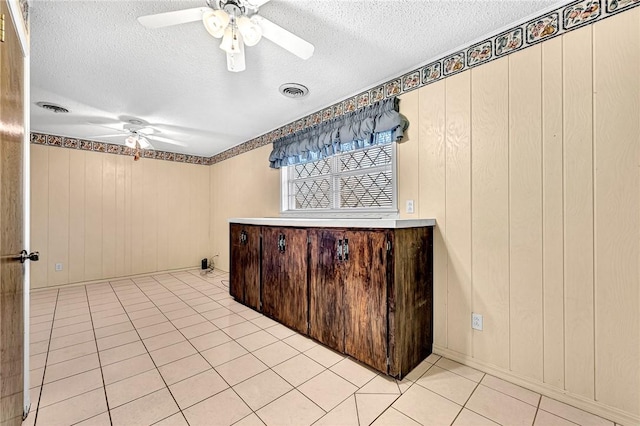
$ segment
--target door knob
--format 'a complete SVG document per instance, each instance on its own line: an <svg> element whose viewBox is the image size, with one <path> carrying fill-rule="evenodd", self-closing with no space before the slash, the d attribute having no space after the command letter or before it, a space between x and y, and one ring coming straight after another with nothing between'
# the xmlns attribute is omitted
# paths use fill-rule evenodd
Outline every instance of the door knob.
<svg viewBox="0 0 640 426"><path fill-rule="evenodd" d="M29 253L28 254L26 250L22 250L19 255L15 256L15 260L20 260L21 263L24 263L26 260L37 261L39 260L39 252L35 252Z"/></svg>

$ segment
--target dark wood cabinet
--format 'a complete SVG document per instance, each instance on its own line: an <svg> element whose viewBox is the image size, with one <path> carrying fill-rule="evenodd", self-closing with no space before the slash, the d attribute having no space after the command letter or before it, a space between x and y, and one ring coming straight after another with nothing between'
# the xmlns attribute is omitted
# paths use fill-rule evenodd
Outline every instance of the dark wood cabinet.
<svg viewBox="0 0 640 426"><path fill-rule="evenodd" d="M431 353L433 337L432 311L433 297L433 271L432 226L387 229L254 226L262 234L261 244L255 252L260 253L258 272L251 272L261 283L257 296L262 302L262 313L338 351L349 355L389 375L402 378ZM233 237L241 242L243 237L237 237L236 224L231 224L231 274L230 293L239 301L255 308L248 301L254 299L248 296L248 277L237 272L247 261L247 254L242 251L250 245L234 244ZM244 282L244 288L233 281Z"/></svg>
<svg viewBox="0 0 640 426"><path fill-rule="evenodd" d="M261 265L261 251L260 232L261 228L259 226L231 224L230 229L230 249L231 257L229 290L231 295L238 301L256 310L261 311L261 291L260 287Z"/></svg>
<svg viewBox="0 0 640 426"><path fill-rule="evenodd" d="M309 247L310 253L309 298L310 336L315 339L343 353L345 344L344 323L344 292L343 279L345 266L341 253L344 236L344 230L320 229L310 229L309 233L310 241Z"/></svg>
<svg viewBox="0 0 640 426"><path fill-rule="evenodd" d="M387 272L391 273L388 304L389 314L388 320L389 328L389 375L402 378L427 356L431 353L433 338L433 227L417 227L415 228L396 229L390 236L390 264Z"/></svg>
<svg viewBox="0 0 640 426"><path fill-rule="evenodd" d="M382 231L353 230L345 232L345 242L348 254L346 256L343 282L344 292L344 301L345 353L381 371L387 372L387 308L388 266L387 231Z"/></svg>
<svg viewBox="0 0 640 426"><path fill-rule="evenodd" d="M339 351L352 356L380 370L386 371L387 361L387 236L385 231L316 229L310 231L310 336L319 341Z"/></svg>
<svg viewBox="0 0 640 426"><path fill-rule="evenodd" d="M262 280L262 293L263 313L268 316L295 330L306 334L308 329L308 301L307 278L307 229L276 227L263 227L262 233L263 237Z"/></svg>

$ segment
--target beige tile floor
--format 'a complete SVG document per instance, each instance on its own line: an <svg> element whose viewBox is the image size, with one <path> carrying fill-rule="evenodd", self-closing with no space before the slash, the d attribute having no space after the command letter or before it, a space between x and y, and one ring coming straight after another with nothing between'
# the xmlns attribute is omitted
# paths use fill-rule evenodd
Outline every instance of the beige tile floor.
<svg viewBox="0 0 640 426"><path fill-rule="evenodd" d="M226 273L203 275L197 270L168 274L33 292L31 299L31 384L32 410L24 425L245 425L467 425L614 425L608 421L447 359L432 354L402 381L393 380L314 342L229 298Z"/></svg>

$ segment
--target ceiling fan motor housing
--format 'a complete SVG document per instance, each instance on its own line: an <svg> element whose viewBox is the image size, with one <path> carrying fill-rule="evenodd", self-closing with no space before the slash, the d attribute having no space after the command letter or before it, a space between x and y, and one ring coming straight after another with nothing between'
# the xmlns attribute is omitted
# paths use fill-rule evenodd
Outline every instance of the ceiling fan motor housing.
<svg viewBox="0 0 640 426"><path fill-rule="evenodd" d="M250 16L257 12L257 8L253 7L250 3L242 0L208 0L207 2L208 6L214 9L219 9L223 10L229 14L229 15L238 17L243 15Z"/></svg>

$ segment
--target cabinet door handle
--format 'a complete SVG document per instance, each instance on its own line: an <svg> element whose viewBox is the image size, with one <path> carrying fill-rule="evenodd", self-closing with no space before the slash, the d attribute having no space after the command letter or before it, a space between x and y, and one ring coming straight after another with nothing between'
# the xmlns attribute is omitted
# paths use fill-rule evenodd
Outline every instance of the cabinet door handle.
<svg viewBox="0 0 640 426"><path fill-rule="evenodd" d="M286 246L285 235L281 234L279 234L278 241L278 251L281 252L285 252Z"/></svg>
<svg viewBox="0 0 640 426"><path fill-rule="evenodd" d="M347 261L349 260L349 244L348 239L345 239L344 242L344 251L343 249L344 255L344 260Z"/></svg>
<svg viewBox="0 0 640 426"><path fill-rule="evenodd" d="M343 242L342 240L338 240L337 251L337 257L338 261L342 261L343 259Z"/></svg>
<svg viewBox="0 0 640 426"><path fill-rule="evenodd" d="M283 233L282 238L282 252L285 252L286 250L286 237Z"/></svg>

